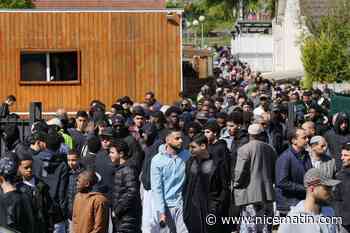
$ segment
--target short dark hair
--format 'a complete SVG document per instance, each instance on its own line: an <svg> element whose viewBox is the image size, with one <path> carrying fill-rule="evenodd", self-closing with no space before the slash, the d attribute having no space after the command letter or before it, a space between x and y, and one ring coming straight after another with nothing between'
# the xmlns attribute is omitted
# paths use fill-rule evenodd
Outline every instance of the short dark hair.
<svg viewBox="0 0 350 233"><path fill-rule="evenodd" d="M219 136L220 131L220 127L217 123L216 121L212 121L208 122L204 127L204 130L207 129L213 132L214 133L218 136Z"/></svg>
<svg viewBox="0 0 350 233"><path fill-rule="evenodd" d="M29 142L30 140L30 144L35 144L36 141L40 141L47 142L48 134L45 132L40 131L33 133L30 137Z"/></svg>
<svg viewBox="0 0 350 233"><path fill-rule="evenodd" d="M10 95L6 97L6 100L16 102L16 97L14 95Z"/></svg>
<svg viewBox="0 0 350 233"><path fill-rule="evenodd" d="M150 95L153 99L155 96L154 92L150 91L149 91L144 94L146 95Z"/></svg>
<svg viewBox="0 0 350 233"><path fill-rule="evenodd" d="M17 158L19 162L19 163L23 161L29 161L27 160L33 161L33 158L31 153L27 150L18 150L20 151L16 151Z"/></svg>
<svg viewBox="0 0 350 233"><path fill-rule="evenodd" d="M87 118L88 118L88 115L86 111L82 110L78 111L76 114L76 118L80 117Z"/></svg>
<svg viewBox="0 0 350 233"><path fill-rule="evenodd" d="M227 118L226 122L233 122L235 124L243 124L243 113L239 111L234 111L236 112L232 112Z"/></svg>
<svg viewBox="0 0 350 233"><path fill-rule="evenodd" d="M51 132L53 133L48 134L47 139L47 148L53 151L58 151L59 147L60 148L62 141L61 135L60 135L57 133Z"/></svg>
<svg viewBox="0 0 350 233"><path fill-rule="evenodd" d="M168 108L165 112L165 116L168 117L173 113L178 113L176 114L181 115L182 113L181 109L175 106L172 106Z"/></svg>
<svg viewBox="0 0 350 233"><path fill-rule="evenodd" d="M82 176L86 177L89 182L90 186L91 187L92 187L98 183L98 179L96 175L95 171L91 170L86 170L82 172L81 171L80 176Z"/></svg>
<svg viewBox="0 0 350 233"><path fill-rule="evenodd" d="M124 155L123 159L127 159L131 157L131 154L129 154L129 147L127 143L125 141L121 140L116 140L112 141L112 142L110 146L110 148L114 147L117 151L118 153L123 152L124 154Z"/></svg>
<svg viewBox="0 0 350 233"><path fill-rule="evenodd" d="M101 143L100 139L96 136L94 136L90 137L87 141L87 143L88 151L92 153L97 153L101 148Z"/></svg>
<svg viewBox="0 0 350 233"><path fill-rule="evenodd" d="M290 143L292 143L292 140L297 138L298 136L297 132L299 131L297 130L304 130L300 128L295 128L295 127L291 129L287 132L287 138Z"/></svg>
<svg viewBox="0 0 350 233"><path fill-rule="evenodd" d="M70 149L67 154L68 155L75 155L79 158L80 158L80 154L74 149Z"/></svg>
<svg viewBox="0 0 350 233"><path fill-rule="evenodd" d="M208 146L208 140L203 133L198 133L200 134L195 135L192 141L193 142L199 145L206 144L204 145Z"/></svg>

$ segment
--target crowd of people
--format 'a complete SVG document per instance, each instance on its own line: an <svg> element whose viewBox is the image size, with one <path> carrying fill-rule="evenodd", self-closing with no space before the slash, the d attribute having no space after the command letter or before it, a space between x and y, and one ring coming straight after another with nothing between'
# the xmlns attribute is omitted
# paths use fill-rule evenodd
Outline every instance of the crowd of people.
<svg viewBox="0 0 350 233"><path fill-rule="evenodd" d="M151 91L146 93L142 103L137 103L127 96L118 98L109 110L100 100L92 100L88 111L79 110L74 117L69 117L64 109L58 109L55 117L33 123L30 134L20 141L18 126L10 123L1 129L6 151L0 158L0 226L23 233L136 233L140 232L147 233L222 233L239 232L243 233L270 232L274 229L281 233L294 232L347 232L350 228L350 205L346 198L350 185L350 139L349 116L346 112L330 113L330 89L303 90L295 84L278 84L265 79L246 64L235 59L227 48L221 48L217 50L214 84L203 86L195 98L188 98L185 93L181 93L179 100L171 105L162 105ZM342 216L342 222L337 224L284 224L277 225L253 222L255 217L292 216ZM9 96L0 108L1 117L6 118L10 113L9 109L16 101L15 96ZM221 217L248 217L251 221L223 223ZM207 218L214 215L218 221L208 223Z"/></svg>

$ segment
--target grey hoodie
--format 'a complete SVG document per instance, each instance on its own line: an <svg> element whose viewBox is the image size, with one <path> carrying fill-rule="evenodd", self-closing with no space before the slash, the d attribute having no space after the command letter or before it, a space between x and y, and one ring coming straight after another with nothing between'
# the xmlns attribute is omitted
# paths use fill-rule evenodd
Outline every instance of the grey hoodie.
<svg viewBox="0 0 350 233"><path fill-rule="evenodd" d="M304 224L300 223L296 224L293 224L294 222L295 217L300 216L308 216L304 219L314 218L316 222L317 220L315 219L321 218L330 217L334 216L334 210L330 207L322 207L321 209L321 213L318 215L305 212L304 205L304 200L299 202L296 206L292 207L287 217L292 217L293 221L291 224L287 223L280 224L280 226L278 230L278 233L328 233L334 233L338 232L337 227L338 229L337 225L333 224L320 224L322 223L316 224Z"/></svg>

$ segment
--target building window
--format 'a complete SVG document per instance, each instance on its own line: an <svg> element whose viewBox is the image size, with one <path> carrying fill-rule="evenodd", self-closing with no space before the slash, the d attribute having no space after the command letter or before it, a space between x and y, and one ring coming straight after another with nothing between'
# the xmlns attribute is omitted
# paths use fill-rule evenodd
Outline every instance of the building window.
<svg viewBox="0 0 350 233"><path fill-rule="evenodd" d="M77 51L40 52L42 51L21 51L21 74L20 81L23 83L30 83L35 82L42 83L54 83L75 82L79 81L79 57Z"/></svg>

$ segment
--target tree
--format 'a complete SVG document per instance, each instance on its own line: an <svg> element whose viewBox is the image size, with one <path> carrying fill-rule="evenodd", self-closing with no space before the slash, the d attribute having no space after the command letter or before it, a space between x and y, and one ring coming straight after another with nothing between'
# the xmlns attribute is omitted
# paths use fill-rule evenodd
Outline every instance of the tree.
<svg viewBox="0 0 350 233"><path fill-rule="evenodd" d="M314 21L312 30L312 34L307 34L303 39L301 48L302 54L302 60L306 74L304 84L311 84L314 82L325 82L330 83L341 80L342 81L350 81L350 4L345 0L338 0L338 5L330 11L326 16L322 17L319 23Z"/></svg>
<svg viewBox="0 0 350 233"><path fill-rule="evenodd" d="M33 6L33 2L32 4L31 0L0 0L0 8L14 9L15 8L32 8Z"/></svg>

